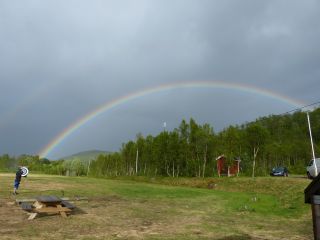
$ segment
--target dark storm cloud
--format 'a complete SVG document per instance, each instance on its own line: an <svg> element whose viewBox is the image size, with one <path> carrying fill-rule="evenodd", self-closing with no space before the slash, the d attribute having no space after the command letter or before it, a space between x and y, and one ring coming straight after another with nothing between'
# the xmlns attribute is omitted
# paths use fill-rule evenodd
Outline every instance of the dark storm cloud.
<svg viewBox="0 0 320 240"><path fill-rule="evenodd" d="M187 1L73 1L0 1L0 132L0 153L36 153L61 131L77 119L104 103L141 89L175 81L216 80L248 84L267 89L310 103L318 100L320 51L318 44L320 37L320 3L316 1L275 1ZM156 133L161 122L167 120L173 129L184 118L194 117L201 122L210 122L217 129L239 122L229 115L230 111L237 116L238 121L249 121L261 115L290 110L293 106L279 104L272 99L222 90L218 93L213 91L190 91L187 96L181 91L172 91L154 98L145 96L138 105L123 104L115 115L105 114L104 123L89 126L77 140L70 138L56 155L60 156L77 150L106 146L111 150L118 149L122 142L134 137L137 132ZM32 135L32 144L25 141L25 134ZM90 145L84 140L91 135ZM245 105L252 105L249 112ZM257 106L252 103L251 98L255 99ZM127 118L132 120L129 125Z"/></svg>

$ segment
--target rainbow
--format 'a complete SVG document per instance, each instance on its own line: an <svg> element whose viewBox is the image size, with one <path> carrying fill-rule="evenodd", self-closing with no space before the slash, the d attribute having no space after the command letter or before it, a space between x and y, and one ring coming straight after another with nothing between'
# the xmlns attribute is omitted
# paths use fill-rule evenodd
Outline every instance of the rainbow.
<svg viewBox="0 0 320 240"><path fill-rule="evenodd" d="M192 81L190 82L178 82L160 85L153 87L148 88L135 92L129 94L112 100L105 103L99 106L95 109L87 114L81 117L66 128L62 131L45 146L38 154L41 157L46 157L60 144L70 135L74 132L99 115L107 111L120 105L135 99L148 95L155 93L176 89L187 88L215 88L220 89L235 90L267 97L281 101L286 103L295 107L299 107L307 105L303 102L278 93L265 89L246 84L241 84L224 82L220 81Z"/></svg>

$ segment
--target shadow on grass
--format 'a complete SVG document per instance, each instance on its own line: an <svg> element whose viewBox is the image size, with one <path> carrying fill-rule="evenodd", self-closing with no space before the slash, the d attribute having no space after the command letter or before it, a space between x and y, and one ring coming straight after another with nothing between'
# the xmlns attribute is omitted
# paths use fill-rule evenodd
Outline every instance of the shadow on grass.
<svg viewBox="0 0 320 240"><path fill-rule="evenodd" d="M257 238L253 238L249 235L245 234L243 234L239 235L227 236L222 238L216 239L219 240L252 240Z"/></svg>
<svg viewBox="0 0 320 240"><path fill-rule="evenodd" d="M76 207L72 212L71 215L76 215L87 214L87 212L86 212L80 208Z"/></svg>

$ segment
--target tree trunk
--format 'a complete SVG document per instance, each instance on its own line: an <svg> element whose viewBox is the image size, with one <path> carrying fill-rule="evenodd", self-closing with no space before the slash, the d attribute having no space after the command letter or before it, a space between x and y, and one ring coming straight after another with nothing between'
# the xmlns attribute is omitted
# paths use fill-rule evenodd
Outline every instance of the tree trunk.
<svg viewBox="0 0 320 240"><path fill-rule="evenodd" d="M207 159L207 144L204 152L204 156L203 171L202 176L204 179L205 175L206 163Z"/></svg>
<svg viewBox="0 0 320 240"><path fill-rule="evenodd" d="M196 157L198 164L198 170L197 177L201 177L201 165L199 155L197 151Z"/></svg>
<svg viewBox="0 0 320 240"><path fill-rule="evenodd" d="M89 174L90 168L91 160L90 160L88 165L87 172L87 177Z"/></svg>
<svg viewBox="0 0 320 240"><path fill-rule="evenodd" d="M256 150L255 146L253 150L254 151L253 158L253 165L252 178L256 177L255 176L255 171L256 157L259 150L259 148L258 146Z"/></svg>
<svg viewBox="0 0 320 240"><path fill-rule="evenodd" d="M174 163L173 161L172 172L172 177L175 177L175 172Z"/></svg>
<svg viewBox="0 0 320 240"><path fill-rule="evenodd" d="M171 175L169 171L169 166L170 165L166 164L166 169L167 175L171 177Z"/></svg>
<svg viewBox="0 0 320 240"><path fill-rule="evenodd" d="M177 172L176 177L179 177L179 164L177 167Z"/></svg>

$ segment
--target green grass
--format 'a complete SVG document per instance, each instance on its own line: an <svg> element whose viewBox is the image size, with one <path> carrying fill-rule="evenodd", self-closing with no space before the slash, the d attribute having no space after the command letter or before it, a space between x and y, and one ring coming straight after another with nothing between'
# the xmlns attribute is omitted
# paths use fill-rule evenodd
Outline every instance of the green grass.
<svg viewBox="0 0 320 240"><path fill-rule="evenodd" d="M19 198L51 194L61 196L63 191L64 196L85 196L90 199L89 204L78 203L93 219L87 219L82 215L75 215L59 227L65 230L63 234L52 230L46 238L58 234L61 238L80 239L103 239L103 233L107 233L108 239L225 239L253 239L257 238L268 239L311 239L312 233L310 206L304 203L303 191L310 181L303 178L276 178L266 177L253 179L243 177L235 178L181 179L159 178L155 179L137 178L133 181L128 179L99 179L83 177L65 177L42 175L31 176L22 180ZM6 198L10 190L14 176L8 174L1 176L0 193L0 198ZM29 229L22 227L17 231L24 235L45 237L39 232L40 226L31 224ZM66 230L67 226L71 227L78 226L86 230L80 237L70 230ZM51 218L40 218L38 222L46 224ZM86 236L87 232L93 232L96 236ZM212 189L206 188L210 182Z"/></svg>

